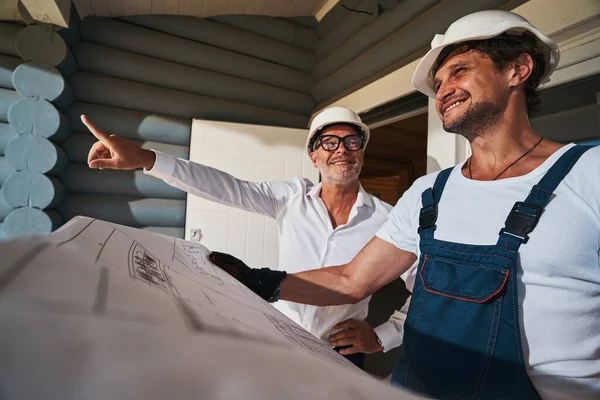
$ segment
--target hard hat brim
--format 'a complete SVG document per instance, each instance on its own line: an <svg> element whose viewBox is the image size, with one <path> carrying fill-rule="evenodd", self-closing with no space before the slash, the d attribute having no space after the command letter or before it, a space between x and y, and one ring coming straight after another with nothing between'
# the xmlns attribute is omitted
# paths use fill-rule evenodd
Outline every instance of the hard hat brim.
<svg viewBox="0 0 600 400"><path fill-rule="evenodd" d="M432 67L441 53L446 47L460 43L477 40L484 40L498 37L509 29L504 29L489 35L475 36L449 42L432 49L423 57L417 66L413 75L412 83L417 90L430 97L435 98L436 94L433 88L432 82L429 75ZM556 68L560 59L560 55L555 42L548 38L539 31L531 26L523 25L523 28L530 32L541 42L546 46L549 54L545 55L547 65L547 69L541 78L540 84L548 82L550 76ZM517 27L513 25L508 28L513 29Z"/></svg>

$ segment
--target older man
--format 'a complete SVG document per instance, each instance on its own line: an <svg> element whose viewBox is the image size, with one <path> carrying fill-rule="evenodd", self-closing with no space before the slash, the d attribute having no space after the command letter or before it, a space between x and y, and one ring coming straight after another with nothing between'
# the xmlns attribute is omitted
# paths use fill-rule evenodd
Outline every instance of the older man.
<svg viewBox="0 0 600 400"><path fill-rule="evenodd" d="M400 384L433 397L443 399L600 399L600 148L561 144L544 139L529 125L529 116L540 106L536 88L550 77L559 60L558 46L519 15L502 11L484 11L465 16L450 26L445 34L434 37L432 48L417 67L412 82L417 89L434 99L445 130L465 136L470 142L473 156L455 167L422 177L404 194L375 238L348 264L264 280L258 285L263 292L279 294L282 299L323 306L358 302L403 273L419 258L417 277L404 330L405 362L399 365L395 375ZM238 263L248 276L254 271Z"/></svg>
<svg viewBox="0 0 600 400"><path fill-rule="evenodd" d="M307 142L307 151L314 166L320 170L322 182L316 185L306 179L297 178L289 182L248 182L239 180L224 172L192 162L175 158L157 151L145 150L115 135L108 135L96 127L83 115L82 120L99 141L90 149L88 160L90 168L129 169L144 168L146 173L162 179L171 185L203 198L277 219L280 248L279 260L286 272L300 272L308 269L348 263L374 235L387 218L391 206L364 191L358 180L370 134L369 129L352 110L341 107L332 107L321 112L312 121ZM355 333L353 342L340 347L351 347L340 351L361 368L364 360L364 352L374 352L382 349L373 330L364 320L367 316L369 296L356 304L331 307L320 307L280 301L276 306L292 319L323 340L327 340L336 324L343 323L336 328ZM382 326L386 332L384 340L395 340L393 331Z"/></svg>

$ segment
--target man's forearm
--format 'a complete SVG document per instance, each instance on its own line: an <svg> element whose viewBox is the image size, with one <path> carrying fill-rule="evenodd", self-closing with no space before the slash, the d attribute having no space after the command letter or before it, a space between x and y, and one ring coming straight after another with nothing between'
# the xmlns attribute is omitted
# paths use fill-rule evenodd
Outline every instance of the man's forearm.
<svg viewBox="0 0 600 400"><path fill-rule="evenodd" d="M294 274L289 274L282 282L280 286L280 299L300 303L321 306L327 306L349 304L357 303L368 295L362 291L356 289L352 281L345 273L346 266L337 266L307 271Z"/></svg>

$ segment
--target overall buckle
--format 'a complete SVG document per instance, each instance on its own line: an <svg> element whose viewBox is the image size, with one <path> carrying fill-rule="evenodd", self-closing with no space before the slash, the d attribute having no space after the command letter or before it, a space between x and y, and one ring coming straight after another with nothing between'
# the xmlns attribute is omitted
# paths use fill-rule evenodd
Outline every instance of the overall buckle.
<svg viewBox="0 0 600 400"><path fill-rule="evenodd" d="M544 210L545 209L534 204L522 202L516 202L505 222L505 227L501 229L500 234L506 233L521 239L523 243L527 243L529 238L528 234L532 232L536 226Z"/></svg>
<svg viewBox="0 0 600 400"><path fill-rule="evenodd" d="M435 226L437 219L437 205L427 206L427 211L425 207L420 210L419 223L419 227L418 231L419 233L424 229L430 228Z"/></svg>

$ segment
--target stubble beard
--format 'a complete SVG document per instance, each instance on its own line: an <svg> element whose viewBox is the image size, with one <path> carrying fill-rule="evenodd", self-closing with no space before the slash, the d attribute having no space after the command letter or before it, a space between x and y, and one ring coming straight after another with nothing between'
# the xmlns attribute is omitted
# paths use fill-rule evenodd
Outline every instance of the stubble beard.
<svg viewBox="0 0 600 400"><path fill-rule="evenodd" d="M486 132L489 128L497 123L501 116L503 110L498 105L490 102L479 102L476 104L470 104L464 114L456 119L449 122L443 122L443 129L448 132L459 134L471 142L477 137Z"/></svg>

